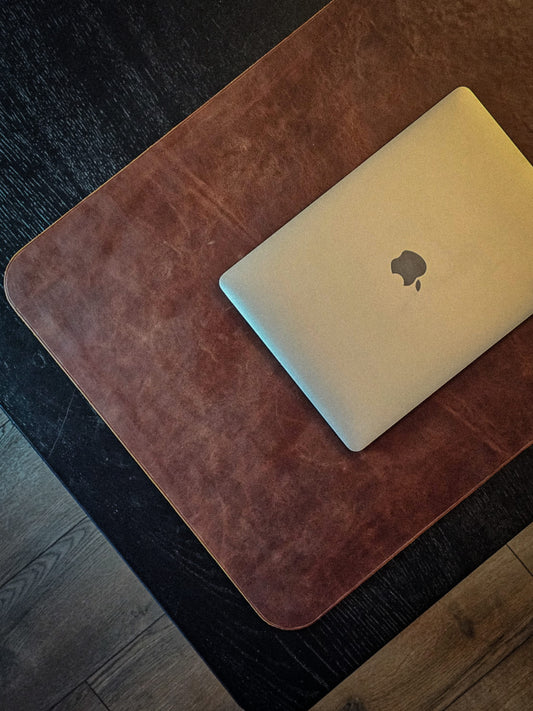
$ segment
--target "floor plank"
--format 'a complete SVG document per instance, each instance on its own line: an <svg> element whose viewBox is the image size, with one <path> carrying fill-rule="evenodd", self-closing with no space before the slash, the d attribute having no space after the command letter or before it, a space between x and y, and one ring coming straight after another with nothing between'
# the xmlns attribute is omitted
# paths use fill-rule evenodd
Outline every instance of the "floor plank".
<svg viewBox="0 0 533 711"><path fill-rule="evenodd" d="M7 420L0 428L0 509L2 513L0 520L0 586L17 573L74 525L86 516L71 496L22 436L0 410L0 420L3 416Z"/></svg>
<svg viewBox="0 0 533 711"><path fill-rule="evenodd" d="M106 707L98 698L91 688L85 683L77 688L64 699L52 708L51 711L107 711Z"/></svg>
<svg viewBox="0 0 533 711"><path fill-rule="evenodd" d="M520 533L516 537L512 539L508 545L515 554L528 569L533 576L533 524L531 524Z"/></svg>
<svg viewBox="0 0 533 711"><path fill-rule="evenodd" d="M0 588L0 708L20 709L35 711L47 709L66 695L158 618L162 614L161 609L91 522L85 519Z"/></svg>
<svg viewBox="0 0 533 711"><path fill-rule="evenodd" d="M436 711L446 708L456 699L533 634L533 578L508 548L504 547L366 663L314 707L312 711L339 711L349 709L371 711Z"/></svg>
<svg viewBox="0 0 533 711"><path fill-rule="evenodd" d="M532 637L516 650L449 707L449 711L528 711L533 708L533 637Z"/></svg>
<svg viewBox="0 0 533 711"><path fill-rule="evenodd" d="M160 711L174 711L179 708L188 711L238 711L239 707L169 619L165 616L156 622L125 649L120 652L106 665L87 681L110 711L145 711L149 709Z"/></svg>

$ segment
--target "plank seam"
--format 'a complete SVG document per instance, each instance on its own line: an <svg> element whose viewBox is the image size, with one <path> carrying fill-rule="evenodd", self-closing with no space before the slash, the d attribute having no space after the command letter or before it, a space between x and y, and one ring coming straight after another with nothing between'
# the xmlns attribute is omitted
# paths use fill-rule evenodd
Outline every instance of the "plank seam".
<svg viewBox="0 0 533 711"><path fill-rule="evenodd" d="M113 655L106 660L96 669L89 675L85 681L94 693L98 696L90 681L92 679L100 673L103 668L130 646L134 644L138 639L155 625L164 618L168 618L171 623L174 624L167 614L163 611L161 615L155 619L147 626L125 644L114 652Z"/></svg>
<svg viewBox="0 0 533 711"><path fill-rule="evenodd" d="M507 654L496 664L488 670L467 689L457 697L448 705L440 711L446 711L452 708L457 701L467 694L475 687L482 682L483 679L488 676L512 655L517 651L533 637L530 634Z"/></svg>
<svg viewBox="0 0 533 711"><path fill-rule="evenodd" d="M508 543L506 546L523 567L529 574L529 575L533 577L533 571L529 569L525 562L524 562Z"/></svg>

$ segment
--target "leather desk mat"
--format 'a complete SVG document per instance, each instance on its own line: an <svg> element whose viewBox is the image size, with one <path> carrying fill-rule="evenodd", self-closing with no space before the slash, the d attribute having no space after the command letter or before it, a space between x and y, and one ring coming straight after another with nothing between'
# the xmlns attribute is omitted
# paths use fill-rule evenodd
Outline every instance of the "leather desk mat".
<svg viewBox="0 0 533 711"><path fill-rule="evenodd" d="M88 399L260 615L272 625L290 629L309 625L531 443L533 430L533 319L522 325L365 450L355 454L346 449L220 291L217 280L224 271L456 86L468 84L529 159L533 153L533 137L527 126L533 95L518 50L497 60L498 77L486 70L486 50L497 42L529 43L529 33L512 13L503 27L496 0L486 3L485 31L472 34L470 47L461 46L437 72L435 61L440 45L453 46L453 25L442 23L438 8L428 9L422 20L419 3L406 3L395 22L374 4L335 0L289 38L18 253L6 271L6 292L12 305Z"/></svg>

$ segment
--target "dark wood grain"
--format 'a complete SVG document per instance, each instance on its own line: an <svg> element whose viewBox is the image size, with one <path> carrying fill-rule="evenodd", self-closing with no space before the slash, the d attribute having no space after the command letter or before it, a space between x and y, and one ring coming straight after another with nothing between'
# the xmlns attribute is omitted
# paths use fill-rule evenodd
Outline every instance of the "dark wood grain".
<svg viewBox="0 0 533 711"><path fill-rule="evenodd" d="M53 475L47 466L11 423L5 421L0 426L0 498L2 513L0 520L0 586L42 553L51 544L85 517L83 512L63 486ZM0 410L0 420L4 415Z"/></svg>
<svg viewBox="0 0 533 711"><path fill-rule="evenodd" d="M50 711L106 711L107 707L100 701L92 689L85 683L78 687L66 697L53 707Z"/></svg>
<svg viewBox="0 0 533 711"><path fill-rule="evenodd" d="M308 633L278 634L256 619L185 527L2 299L0 303L0 402L157 597L213 669L249 709L307 709L533 519L533 454L526 452L427 533ZM244 2L137 2L100 0L68 4L53 0L22 0L0 6L1 53L0 142L2 169L0 180L0 273L15 251L214 93L321 6L322 2L257 2L252 13ZM444 21L451 16L469 37L468 18L483 7L451 2L423 4L427 11ZM531 25L533 14L527 3L508 3L501 12L520 13L524 28ZM493 83L504 96L497 55L493 65ZM407 69L416 73L416 40L413 36L413 61ZM497 42L498 52L505 52L505 31ZM487 57L495 43L486 37ZM520 120L519 106L513 107L517 127ZM372 3L360 2L362 16ZM380 96L378 84L370 90ZM394 117L393 104L386 109Z"/></svg>
<svg viewBox="0 0 533 711"><path fill-rule="evenodd" d="M159 3L99 0L91 4L85 0L66 9L60 1L26 0L1 4L0 28L3 50L0 57L2 124L0 147L5 170L0 185L3 251L0 268L6 267L8 256L111 176L238 75L326 3L322 0L291 3L255 1L253 14L244 1L220 3L164 0Z"/></svg>
<svg viewBox="0 0 533 711"><path fill-rule="evenodd" d="M188 711L238 711L239 707L229 695L168 618L164 617L158 620L138 637L135 641L115 656L94 675L89 678L88 682L108 708L114 711L129 711L146 708L161 709L174 709L179 707Z"/></svg>
<svg viewBox="0 0 533 711"><path fill-rule="evenodd" d="M147 591L131 574L92 523L85 518L0 588L0 704L3 708L24 709L47 709L80 683L111 656L130 641L163 613ZM98 637L98 645L88 644L91 628Z"/></svg>

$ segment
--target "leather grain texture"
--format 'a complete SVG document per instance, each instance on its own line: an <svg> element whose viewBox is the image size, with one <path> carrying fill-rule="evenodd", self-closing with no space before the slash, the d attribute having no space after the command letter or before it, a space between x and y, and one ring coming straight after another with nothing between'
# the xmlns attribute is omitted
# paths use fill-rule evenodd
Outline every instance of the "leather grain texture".
<svg viewBox="0 0 533 711"><path fill-rule="evenodd" d="M520 4L491 0L474 9L464 4L379 3L336 0L17 254L6 272L6 293L17 312L48 349L261 616L275 626L291 629L309 625L481 484L533 440L533 320L521 326L365 450L355 455L345 448L219 290L218 278L224 271L456 86L469 85L530 161L533 154L532 110L533 76L526 66L530 59L531 13L522 13Z"/></svg>

